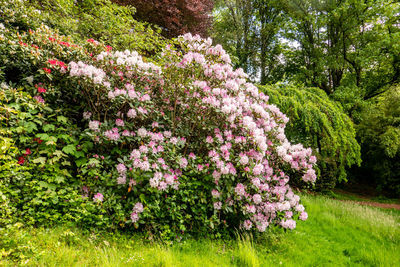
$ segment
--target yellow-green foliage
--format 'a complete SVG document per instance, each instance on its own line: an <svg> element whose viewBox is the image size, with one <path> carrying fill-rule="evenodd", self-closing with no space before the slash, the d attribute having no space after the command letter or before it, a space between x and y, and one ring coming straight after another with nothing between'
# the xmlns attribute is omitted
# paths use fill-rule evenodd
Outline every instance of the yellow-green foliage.
<svg viewBox="0 0 400 267"><path fill-rule="evenodd" d="M290 84L278 84L270 86L264 86L260 87L270 98L270 103L277 105L290 119L286 129L286 134L291 141L301 143L307 146L311 146L318 159L318 166L321 172L319 184L328 187L334 186L336 182L346 180L346 173L345 168L355 164L360 164L360 147L356 139L356 133L352 121L345 113L339 103L330 99L325 92L317 88L311 88Z"/></svg>

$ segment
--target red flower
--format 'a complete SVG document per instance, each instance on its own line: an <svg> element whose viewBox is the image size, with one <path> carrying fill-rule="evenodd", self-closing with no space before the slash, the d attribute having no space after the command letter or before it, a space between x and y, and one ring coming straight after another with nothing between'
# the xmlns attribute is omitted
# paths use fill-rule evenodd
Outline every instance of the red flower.
<svg viewBox="0 0 400 267"><path fill-rule="evenodd" d="M60 66L62 68L66 69L67 67L64 62L56 60L57 59L50 59L49 58L48 63L55 66Z"/></svg>
<svg viewBox="0 0 400 267"><path fill-rule="evenodd" d="M41 93L46 93L47 90L46 89L42 87L38 87L38 92Z"/></svg>
<svg viewBox="0 0 400 267"><path fill-rule="evenodd" d="M72 46L67 42L62 41L58 42L58 43L67 47L68 47Z"/></svg>
<svg viewBox="0 0 400 267"><path fill-rule="evenodd" d="M108 52L112 50L112 47L108 45L106 47L106 51Z"/></svg>
<svg viewBox="0 0 400 267"><path fill-rule="evenodd" d="M40 144L44 141L39 138L34 138L33 141L38 142L36 143Z"/></svg>
<svg viewBox="0 0 400 267"><path fill-rule="evenodd" d="M31 148L28 148L26 149L24 154L26 155L30 155L32 153L30 149Z"/></svg>
<svg viewBox="0 0 400 267"><path fill-rule="evenodd" d="M25 161L25 158L22 156L21 155L18 159L18 164L23 165Z"/></svg>
<svg viewBox="0 0 400 267"><path fill-rule="evenodd" d="M45 68L42 69L47 73L51 73L51 69Z"/></svg>

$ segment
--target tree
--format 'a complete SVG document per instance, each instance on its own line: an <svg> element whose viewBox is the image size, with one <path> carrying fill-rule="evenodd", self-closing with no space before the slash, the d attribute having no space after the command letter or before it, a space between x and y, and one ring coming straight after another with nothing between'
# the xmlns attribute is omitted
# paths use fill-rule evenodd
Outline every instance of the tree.
<svg viewBox="0 0 400 267"><path fill-rule="evenodd" d="M337 182L343 182L347 180L346 168L360 164L361 160L360 147L356 139L356 132L352 121L346 114L339 103L330 99L324 91L318 88L305 87L301 85L287 84L277 84L272 86L264 86L259 88L270 97L270 102L278 106L280 110L289 117L289 122L286 127L285 132L291 142L297 143L299 142L311 147L316 154L319 172L316 187L320 190L328 190L334 188Z"/></svg>
<svg viewBox="0 0 400 267"><path fill-rule="evenodd" d="M283 21L282 12L277 1L265 0L253 0L249 1L241 0L224 0L217 2L214 12L213 38L218 43L222 44L233 57L235 66L243 68L246 72L250 73L253 80L257 80L262 84L272 83L281 79L283 75L280 59L280 55L282 52L283 46L279 39L279 31Z"/></svg>
<svg viewBox="0 0 400 267"><path fill-rule="evenodd" d="M387 192L394 196L400 196L400 107L399 103L400 99L400 86L395 86L379 96L368 101L369 109L364 110L362 121L358 126L358 134L360 137L362 147L364 164L358 174L358 178L375 185L378 190Z"/></svg>
<svg viewBox="0 0 400 267"><path fill-rule="evenodd" d="M286 38L299 44L299 48L286 55L288 65L287 72L291 73L292 77L298 81L305 82L307 86L319 87L329 94L348 86L355 86L363 88L363 97L367 99L383 92L399 81L400 73L399 49L396 44L399 40L399 18L400 4L394 1L378 0L357 1L353 0L310 1L305 0L292 0L283 5L291 26L286 28Z"/></svg>
<svg viewBox="0 0 400 267"><path fill-rule="evenodd" d="M211 17L210 15L213 8L213 0L112 0L112 1L122 5L133 5L136 9L135 18L139 20L144 21L158 25L163 29L163 34L168 37L174 37L189 32L195 34L199 34L204 37L208 36L208 31L211 26Z"/></svg>
<svg viewBox="0 0 400 267"><path fill-rule="evenodd" d="M276 66L279 61L278 57L281 53L282 48L278 37L278 33L283 21L283 15L279 5L269 0L255 0L255 6L257 10L256 14L258 19L259 25L258 44L259 42L259 58L260 84L265 85L272 76L277 76L272 74L277 70ZM278 75L278 80L282 75Z"/></svg>

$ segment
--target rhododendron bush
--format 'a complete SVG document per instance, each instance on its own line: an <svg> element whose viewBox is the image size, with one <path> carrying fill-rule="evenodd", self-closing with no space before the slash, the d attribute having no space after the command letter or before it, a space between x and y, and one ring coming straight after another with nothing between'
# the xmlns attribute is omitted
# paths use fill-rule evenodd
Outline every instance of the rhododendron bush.
<svg viewBox="0 0 400 267"><path fill-rule="evenodd" d="M312 166L317 162L311 151L300 144L291 145L285 137L284 131L288 118L275 106L268 103L268 97L262 93L252 84L246 81L247 76L241 69L233 70L229 57L219 45L213 47L210 39L204 40L197 36L187 34L178 38L177 48L169 46L164 50L159 64L147 63L136 51L103 51L90 61L71 61L66 69L61 66L60 71L65 72L71 83L82 88L82 96L87 102L87 109L83 115L87 122L88 128L87 132L98 146L110 146L127 149L128 153L120 155L114 169L112 178L119 189L127 189L131 204L130 221L137 226L141 223L150 226L159 219L156 213L161 209L173 208L159 204L165 198L172 198L188 186L184 184L190 176L200 183L204 183L207 190L204 205L204 212L212 228L221 225L263 232L272 223L292 230L296 225L295 218L306 219L307 214L289 185L289 173L300 173L304 182L314 183L316 176ZM178 212L190 216L186 205ZM101 196L101 201L107 201L107 196Z"/></svg>

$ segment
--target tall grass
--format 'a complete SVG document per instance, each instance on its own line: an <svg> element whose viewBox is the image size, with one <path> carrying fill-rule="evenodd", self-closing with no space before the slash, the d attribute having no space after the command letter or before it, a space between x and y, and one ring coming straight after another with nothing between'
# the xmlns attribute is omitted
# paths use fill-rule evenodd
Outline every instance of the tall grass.
<svg viewBox="0 0 400 267"><path fill-rule="evenodd" d="M32 266L222 266L400 266L400 213L334 200L319 196L309 196L303 195L302 198L309 213L309 219L305 222L299 222L296 230L285 232L279 229L270 229L262 237L254 238L250 235L238 235L236 239L228 240L214 240L203 238L198 240L190 239L169 245L148 241L140 236L130 236L118 234L84 234L77 228L64 226L50 229L27 229L23 227L7 231L3 229L0 244L9 244L0 249L0 265L7 266L17 264Z"/></svg>

